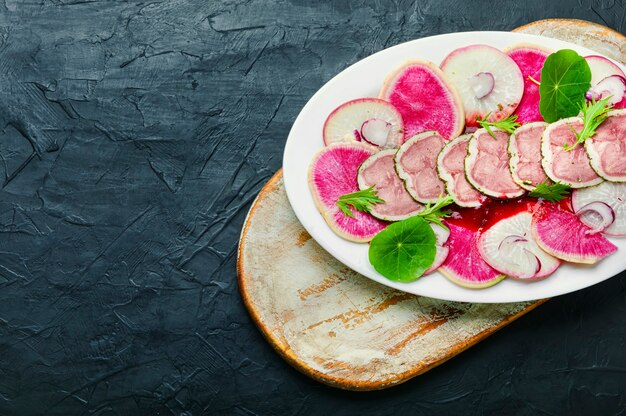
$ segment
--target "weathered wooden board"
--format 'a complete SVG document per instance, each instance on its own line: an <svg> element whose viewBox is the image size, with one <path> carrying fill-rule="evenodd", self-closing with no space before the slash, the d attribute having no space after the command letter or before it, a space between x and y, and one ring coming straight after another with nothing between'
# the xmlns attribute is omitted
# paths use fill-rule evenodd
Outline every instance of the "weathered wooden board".
<svg viewBox="0 0 626 416"><path fill-rule="evenodd" d="M239 250L238 267L240 291L251 316L272 346L295 368L321 382L344 389L357 390L381 389L403 382L448 360L542 303L543 301L508 304L475 304L448 302L416 296L388 288L359 275L337 261L320 247L301 226L290 207L283 185L282 175L279 171L263 189L251 209L243 229ZM626 38L616 32L588 22L554 19L532 23L517 30L540 34L580 43L624 62Z"/></svg>

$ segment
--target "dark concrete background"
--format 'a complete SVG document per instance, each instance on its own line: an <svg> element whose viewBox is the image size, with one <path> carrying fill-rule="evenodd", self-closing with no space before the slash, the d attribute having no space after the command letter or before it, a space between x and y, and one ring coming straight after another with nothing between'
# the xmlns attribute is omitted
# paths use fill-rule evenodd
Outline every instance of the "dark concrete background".
<svg viewBox="0 0 626 416"><path fill-rule="evenodd" d="M385 391L360 394L333 390L300 375L277 356L253 325L239 298L235 268L237 240L247 209L263 184L281 165L282 151L291 123L311 95L326 81L348 65L378 50L418 37L463 30L508 30L534 20L552 17L571 17L594 21L625 32L626 8L623 0L567 1L530 0L510 2L448 0L314 3L302 0L122 2L118 1L0 0L0 415L147 415L466 414L572 414L605 415L626 413L626 275L587 290L555 299L448 363L401 386Z"/></svg>

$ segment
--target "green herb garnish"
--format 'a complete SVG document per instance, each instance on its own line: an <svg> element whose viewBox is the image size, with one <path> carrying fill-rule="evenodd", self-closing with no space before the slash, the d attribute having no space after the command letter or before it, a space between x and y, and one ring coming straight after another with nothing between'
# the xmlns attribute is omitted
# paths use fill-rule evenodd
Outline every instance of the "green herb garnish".
<svg viewBox="0 0 626 416"><path fill-rule="evenodd" d="M483 119L477 118L477 122L481 127L485 128L488 133L495 139L497 138L491 129L492 126L499 129L505 131L510 134L514 132L518 128L522 125L516 121L518 117L517 115L512 115L500 121L492 122L486 121L491 113L488 113Z"/></svg>
<svg viewBox="0 0 626 416"><path fill-rule="evenodd" d="M336 204L345 215L354 219L354 215L352 211L349 207L351 206L352 208L362 212L370 212L372 206L379 203L383 203L386 202L377 196L377 192L372 185L370 188L343 195L337 200Z"/></svg>
<svg viewBox="0 0 626 416"><path fill-rule="evenodd" d="M576 136L577 140L571 145L564 144L563 148L567 151L571 150L579 144L582 144L587 139L591 137L595 134L597 128L605 121L608 116L608 112L614 107L609 102L611 96L598 101L592 100L591 102L583 101L580 107L582 114L583 126L582 130L578 132L570 126L570 127Z"/></svg>
<svg viewBox="0 0 626 416"><path fill-rule="evenodd" d="M554 122L562 118L576 116L580 109L579 105L583 100L591 85L591 72L588 64L585 59L573 50L565 49L556 52L548 56L543 66L541 74L541 82L539 87L540 95L540 112L546 122Z"/></svg>
<svg viewBox="0 0 626 416"><path fill-rule="evenodd" d="M454 199L449 195L445 197L440 196L437 201L433 204L427 204L424 210L420 211L417 215L421 217L428 222L434 223L438 225L447 230L449 229L442 223L442 218L448 217L451 215L451 211L447 210L441 210L445 207L454 203Z"/></svg>
<svg viewBox="0 0 626 416"><path fill-rule="evenodd" d="M534 190L529 193L529 196L533 197L546 199L547 201L554 202L558 202L567 197L571 190L570 186L559 182L548 184L548 178L537 185Z"/></svg>
<svg viewBox="0 0 626 416"><path fill-rule="evenodd" d="M406 282L416 280L431 266L435 258L436 250L436 238L432 229L426 220L418 215L398 222L393 223L379 233L372 239L369 249L369 261L376 270L390 280Z"/></svg>
<svg viewBox="0 0 626 416"><path fill-rule="evenodd" d="M418 279L433 263L436 251L436 237L429 223L433 223L447 229L441 219L451 215L450 211L442 209L454 202L451 196L441 197L433 204L427 204L424 209L415 216L393 223L379 233L372 239L369 249L369 261L377 271L390 280L407 282Z"/></svg>

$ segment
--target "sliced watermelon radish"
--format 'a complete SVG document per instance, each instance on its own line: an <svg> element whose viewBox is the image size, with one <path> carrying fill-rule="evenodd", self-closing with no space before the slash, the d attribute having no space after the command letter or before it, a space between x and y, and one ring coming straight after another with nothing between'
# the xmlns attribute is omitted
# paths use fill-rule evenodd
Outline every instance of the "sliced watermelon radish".
<svg viewBox="0 0 626 416"><path fill-rule="evenodd" d="M541 121L526 124L519 128L510 136L508 146L508 152L510 156L509 163L511 174L516 184L525 189L530 191L534 190L537 185L547 179L547 177L542 166L541 145L541 141L543 133L549 124Z"/></svg>
<svg viewBox="0 0 626 416"><path fill-rule="evenodd" d="M538 121L543 121L539 108L540 95L539 94L539 85L535 82L540 82L541 72L544 62L551 51L540 46L527 44L521 44L509 48L505 50L506 54L513 59L520 69L524 80L524 92L518 107L514 113L518 115L517 121L522 124Z"/></svg>
<svg viewBox="0 0 626 416"><path fill-rule="evenodd" d="M551 256L541 249L531 236L531 228L532 214L528 212L521 212L517 214L499 221L481 234L478 246L481 257L494 269L511 277L522 280L531 281L542 279L553 273L560 264L559 260Z"/></svg>
<svg viewBox="0 0 626 416"><path fill-rule="evenodd" d="M575 212L579 217L581 221L593 229L601 229L604 234L615 236L626 236L626 183L620 183L604 182L596 186L577 190L572 193L572 206ZM611 212L607 212L600 204L608 206L612 212L613 221L611 221Z"/></svg>
<svg viewBox="0 0 626 416"><path fill-rule="evenodd" d="M453 50L444 60L441 65L442 71L454 86L462 98L467 126L478 126L477 118L483 119L489 114L488 121L498 121L504 119L514 112L521 100L524 90L524 79L522 73L514 60L496 48L486 45L473 45ZM493 79L493 86L489 87L489 92L485 94L486 84L490 83Z"/></svg>
<svg viewBox="0 0 626 416"><path fill-rule="evenodd" d="M619 109L610 111L606 120L596 129L596 133L585 141L584 146L587 154L590 160L591 166L598 175L606 180L616 182L626 182L626 109Z"/></svg>
<svg viewBox="0 0 626 416"><path fill-rule="evenodd" d="M437 169L439 176L446 184L446 191L454 200L457 205L461 207L477 207L481 206L486 197L472 187L465 177L465 159L467 155L467 144L473 135L465 134L447 143L438 155L437 162Z"/></svg>
<svg viewBox="0 0 626 416"><path fill-rule="evenodd" d="M478 289L492 286L504 279L506 276L500 273L487 264L482 258L478 249L478 243L479 233L461 226L453 224L448 224L450 231L450 236L447 244L449 249L452 254L447 257L444 263L440 266L439 271L450 280L459 285L469 288Z"/></svg>
<svg viewBox="0 0 626 416"><path fill-rule="evenodd" d="M364 139L371 144L384 148L391 148L399 146L403 142L404 132L404 126L402 117L392 104L377 98L361 98L346 102L332 111L325 121L323 132L324 144L329 145L335 143L360 141Z"/></svg>
<svg viewBox="0 0 626 416"><path fill-rule="evenodd" d="M590 67L592 76L591 81L591 88L587 95L589 99L593 98L597 100L602 97L604 91L607 91L606 96L611 95L616 96L615 88L616 86L619 94L620 85L609 85L610 89L605 85L598 85L604 81L606 85L607 79L609 84L614 84L614 80L618 82L626 78L626 76L619 66L610 60L604 57L595 55L585 57L585 58ZM626 97L624 97L624 90L622 87L621 92L622 95L621 100L614 103L614 108L626 108ZM612 76L618 76L613 79Z"/></svg>
<svg viewBox="0 0 626 416"><path fill-rule="evenodd" d="M339 197L346 194L358 191L357 176L358 167L376 151L371 146L356 142L354 143L336 143L323 148L313 159L309 168L309 185L315 204L326 221L336 234L348 240L358 242L366 242L370 240L380 231L386 227L387 223L375 218L367 213L353 210L354 218L349 217L342 212L337 205Z"/></svg>
<svg viewBox="0 0 626 416"><path fill-rule="evenodd" d="M526 191L514 182L509 166L509 156L507 151L509 138L509 133L492 127L492 131L497 138L492 137L486 129L479 129L472 136L468 143L468 154L465 160L465 175L470 184L483 194L497 198L513 198L521 196Z"/></svg>
<svg viewBox="0 0 626 416"><path fill-rule="evenodd" d="M369 157L360 167L358 171L358 185L361 190L366 189L372 186L378 191L378 196L386 202L373 205L369 213L380 219L388 221L397 221L407 218L416 214L424 208L423 206L414 200L406 190L403 182L396 172L394 158L397 149L386 149L378 152Z"/></svg>
<svg viewBox="0 0 626 416"><path fill-rule="evenodd" d="M436 224L430 223L431 227L436 237L436 253L435 258L432 265L422 275L426 275L431 273L439 268L443 264L447 257L449 253L449 249L446 244L449 238L450 232L451 231L447 230Z"/></svg>
<svg viewBox="0 0 626 416"><path fill-rule="evenodd" d="M391 73L386 79L380 92L379 97L388 101L396 107L403 117L405 129L404 136L406 140L419 133L432 130L439 132L445 139L451 139L461 134L464 127L464 114L461 100L457 92L448 82L439 68L430 62L418 60L408 62Z"/></svg>
<svg viewBox="0 0 626 416"><path fill-rule="evenodd" d="M439 196L445 194L445 186L437 174L437 158L440 151L446 143L445 139L435 131L421 133L416 135L404 143L397 152L395 158L397 172L404 182L407 190L414 199L422 203L432 203L436 202Z"/></svg>
<svg viewBox="0 0 626 416"><path fill-rule="evenodd" d="M532 234L540 248L553 256L569 262L592 264L615 252L618 248L599 233L595 233L587 225L583 224L575 214L560 208L559 204L551 203L545 203L534 212L531 226Z"/></svg>
<svg viewBox="0 0 626 416"><path fill-rule="evenodd" d="M584 146L578 145L570 150L565 150L564 145L572 146L577 139L572 129L581 132L583 125L582 118L576 117L563 119L549 125L543 133L541 146L542 160L542 166L546 174L551 180L560 182L568 185L574 188L581 188L595 185L601 183L603 180L592 168Z"/></svg>

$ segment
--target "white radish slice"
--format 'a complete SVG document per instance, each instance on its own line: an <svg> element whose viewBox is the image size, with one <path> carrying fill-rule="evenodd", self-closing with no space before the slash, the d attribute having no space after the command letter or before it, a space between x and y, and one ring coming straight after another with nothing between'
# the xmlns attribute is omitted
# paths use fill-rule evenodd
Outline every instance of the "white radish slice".
<svg viewBox="0 0 626 416"><path fill-rule="evenodd" d="M604 202L595 201L581 207L576 213L576 214L583 223L591 227L590 233L602 232L611 225L612 225L615 220L615 214L612 208Z"/></svg>
<svg viewBox="0 0 626 416"><path fill-rule="evenodd" d="M574 191L572 195L572 206L581 221L593 229L597 229L596 225L601 214L588 213L580 216L580 212L585 208L595 203L604 203L612 209L615 218L613 222L603 230L603 234L614 236L626 236L626 183L621 183L605 182L599 185Z"/></svg>
<svg viewBox="0 0 626 416"><path fill-rule="evenodd" d="M592 99L596 101L610 97L609 104L614 105L622 101L626 93L626 78L620 75L612 75L603 79L596 85L591 87L589 91L586 94L586 98L590 100Z"/></svg>
<svg viewBox="0 0 626 416"><path fill-rule="evenodd" d="M368 143L385 142L381 147L388 148L398 147L403 142L404 134L404 125L401 114L387 101L376 98L361 98L346 102L332 111L326 120L323 129L323 135L325 146L335 143L358 142L362 139L362 129L365 123L371 120L378 120L391 124L383 141L381 137L380 129L376 128L376 124L381 124L375 121L373 126L366 127L366 131L372 136Z"/></svg>
<svg viewBox="0 0 626 416"><path fill-rule="evenodd" d="M424 272L423 275L426 275L431 273L440 267L445 261L449 253L449 248L445 245L450 235L450 231L436 224L431 223L430 225L434 232L436 237L436 251L435 258L431 267Z"/></svg>
<svg viewBox="0 0 626 416"><path fill-rule="evenodd" d="M621 70L619 66L614 63L610 60L604 57L596 55L585 56L585 60L586 60L590 68L592 76L591 81L591 85L592 87L598 84L602 80L612 75L619 75L626 78L626 74Z"/></svg>
<svg viewBox="0 0 626 416"><path fill-rule="evenodd" d="M495 81L494 76L489 72L480 72L470 78L469 82L476 98L481 99L485 97L491 93L494 89Z"/></svg>
<svg viewBox="0 0 626 416"><path fill-rule="evenodd" d="M480 237L478 247L482 258L492 267L500 272L517 279L531 281L544 278L553 273L560 266L560 261L547 253L540 248L531 236L531 230L532 214L528 212L522 212L500 221L485 231Z"/></svg>
<svg viewBox="0 0 626 416"><path fill-rule="evenodd" d="M369 143L383 148L387 144L392 128L392 124L382 119L373 118L365 121L362 125L360 131L360 135L362 139Z"/></svg>
<svg viewBox="0 0 626 416"><path fill-rule="evenodd" d="M521 100L524 90L524 81L522 73L515 61L498 49L487 45L471 45L453 51L445 58L441 65L441 69L462 97L467 126L477 126L477 117L484 118L490 113L489 121L496 121L504 119L514 112ZM493 86L490 86L489 78L493 78Z"/></svg>

